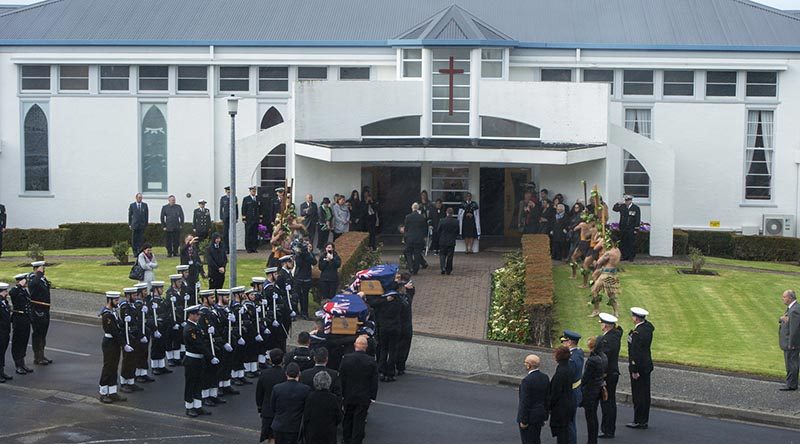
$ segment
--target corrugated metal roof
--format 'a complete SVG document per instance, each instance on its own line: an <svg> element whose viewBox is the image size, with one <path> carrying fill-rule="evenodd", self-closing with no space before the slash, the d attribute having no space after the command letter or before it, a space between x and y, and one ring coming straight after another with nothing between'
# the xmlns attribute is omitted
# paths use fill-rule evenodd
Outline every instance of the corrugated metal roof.
<svg viewBox="0 0 800 444"><path fill-rule="evenodd" d="M396 38L426 22L454 5L480 20L483 26L514 41L512 46L530 47L731 50L768 51L800 51L800 17L745 0L374 0L51 0L0 14L0 44L155 45L306 46L383 46L397 44ZM469 39L474 37L462 28Z"/></svg>
<svg viewBox="0 0 800 444"><path fill-rule="evenodd" d="M0 14L2 14L18 8L21 6L19 5L14 5L0 4Z"/></svg>

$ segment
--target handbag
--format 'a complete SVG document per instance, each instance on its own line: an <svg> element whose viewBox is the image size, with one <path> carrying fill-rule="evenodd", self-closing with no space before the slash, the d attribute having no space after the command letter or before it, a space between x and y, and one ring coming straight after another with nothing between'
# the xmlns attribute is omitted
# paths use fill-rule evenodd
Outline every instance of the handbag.
<svg viewBox="0 0 800 444"><path fill-rule="evenodd" d="M138 261L139 260L137 260L130 270L129 277L130 279L138 281L142 281L144 279L145 271L140 265Z"/></svg>

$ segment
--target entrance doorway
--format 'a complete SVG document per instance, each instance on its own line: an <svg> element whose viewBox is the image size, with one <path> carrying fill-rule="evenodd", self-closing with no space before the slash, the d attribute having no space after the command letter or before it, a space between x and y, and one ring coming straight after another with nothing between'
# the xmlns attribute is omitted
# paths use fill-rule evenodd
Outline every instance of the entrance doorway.
<svg viewBox="0 0 800 444"><path fill-rule="evenodd" d="M531 171L527 168L495 168L485 167L480 169L480 201L481 229L482 235L516 237L521 234L517 226L517 222L520 209L519 204L522 200L527 184L531 179Z"/></svg>
<svg viewBox="0 0 800 444"><path fill-rule="evenodd" d="M409 167L401 166L367 166L362 168L362 193L368 190L372 193L373 197L379 203L380 233L387 235L399 235L398 227L403 223L405 217L411 210L412 203L418 200L420 192L421 171L420 167L413 166Z"/></svg>

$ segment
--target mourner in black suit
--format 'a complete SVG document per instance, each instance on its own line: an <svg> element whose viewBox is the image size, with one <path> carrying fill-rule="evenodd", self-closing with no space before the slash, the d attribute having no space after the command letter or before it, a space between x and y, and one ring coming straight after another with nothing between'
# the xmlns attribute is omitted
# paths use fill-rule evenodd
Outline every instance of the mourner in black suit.
<svg viewBox="0 0 800 444"><path fill-rule="evenodd" d="M398 349L402 328L402 320L403 304L397 291L391 291L380 297L373 298L371 304L375 312L375 320L378 326L378 332L379 352L378 365L379 371L382 375L382 381L387 382L395 381L397 359L398 355Z"/></svg>
<svg viewBox="0 0 800 444"><path fill-rule="evenodd" d="M603 352L607 357L608 363L607 371L605 380L608 396L606 400L601 400L600 405L602 413L602 418L600 427L601 437L608 438L615 437L617 409L615 397L619 378L619 366L618 361L621 342L621 338L623 333L622 328L616 325L618 319L612 315L605 313L600 313L600 321L603 334L598 337L597 348Z"/></svg>
<svg viewBox="0 0 800 444"><path fill-rule="evenodd" d="M633 321L635 325L628 335L628 342L629 368L631 379L631 387L634 411L634 422L625 425L630 428L643 429L648 428L649 414L651 399L650 393L651 375L653 364L651 356L651 345L653 337L654 325L645 319L649 313L644 309L637 307L631 307Z"/></svg>
<svg viewBox="0 0 800 444"><path fill-rule="evenodd" d="M245 225L245 245L246 251L252 253L257 252L258 242L258 231L259 217L261 212L259 203L256 195L257 187L252 186L248 188L250 194L243 199L242 208L242 219Z"/></svg>
<svg viewBox="0 0 800 444"><path fill-rule="evenodd" d="M452 273L454 252L457 238L459 234L459 224L452 208L447 208L446 213L446 217L440 220L437 229L438 244L441 273L448 275Z"/></svg>
<svg viewBox="0 0 800 444"><path fill-rule="evenodd" d="M597 415L597 408L602 398L602 393L608 362L606 355L597 347L597 337L590 337L587 342L590 351L581 380L582 400L582 406L584 409L588 437L587 444L596 444L598 439L599 425Z"/></svg>
<svg viewBox="0 0 800 444"><path fill-rule="evenodd" d="M273 419L273 414L270 407L270 403L273 389L276 385L286 381L285 371L281 366L283 359L283 351L279 349L274 349L269 351L269 356L272 366L266 369L261 371L256 388L256 404L260 415L262 419L262 424L260 438L259 442L274 438L271 427Z"/></svg>
<svg viewBox="0 0 800 444"><path fill-rule="evenodd" d="M313 391L309 393L305 401L305 406L303 414L303 430L304 442L310 444L337 444L337 427L342 418L342 413L339 398L330 391L332 379L329 373L319 371L313 378Z"/></svg>
<svg viewBox="0 0 800 444"><path fill-rule="evenodd" d="M419 205L415 202L412 206L412 212L406 215L404 223L405 247L405 257L408 268L413 274L417 274L420 267L425 263L422 254L425 244L425 239L427 235L428 225L426 218L419 212Z"/></svg>
<svg viewBox="0 0 800 444"><path fill-rule="evenodd" d="M782 299L787 308L784 314L779 320L779 346L784 353L786 373L786 385L778 390L782 391L794 391L798 389L798 374L800 371L800 307L797 302L797 297L794 290L787 290L782 293Z"/></svg>
<svg viewBox="0 0 800 444"><path fill-rule="evenodd" d="M575 399L572 393L573 377L573 371L569 365L570 355L569 347L561 346L555 350L555 358L558 364L555 372L550 382L549 403L548 407L551 432L552 436L557 438L557 444L567 444L569 439L569 426L572 421L573 415L575 408Z"/></svg>
<svg viewBox="0 0 800 444"><path fill-rule="evenodd" d="M528 373L521 383L519 389L519 400L517 417L516 421L519 427L522 444L541 444L541 429L548 416L550 382L548 376L539 370L540 359L537 355L531 354L526 357L524 362Z"/></svg>
<svg viewBox="0 0 800 444"><path fill-rule="evenodd" d="M308 238L312 245L316 245L318 239L317 230L318 232L319 214L318 205L313 201L313 197L310 193L305 196L305 201L300 204L300 216L303 217L303 224L306 229Z"/></svg>
<svg viewBox="0 0 800 444"><path fill-rule="evenodd" d="M440 223L446 216L446 210L441 199L437 199L430 214L430 223L432 227L432 235L431 248L435 254L439 254L439 235L438 228Z"/></svg>
<svg viewBox="0 0 800 444"><path fill-rule="evenodd" d="M311 390L308 386L299 382L300 369L296 363L290 363L285 367L286 381L274 386L271 393L270 407L273 418L271 426L275 436L276 444L297 444L305 405L306 398Z"/></svg>
<svg viewBox="0 0 800 444"><path fill-rule="evenodd" d="M230 221L230 186L224 187L225 193L220 199L219 214L223 225L222 242L222 246L227 252L228 248L229 231ZM237 221L238 219L238 210L239 212L238 202L235 202L234 215L237 215Z"/></svg>
<svg viewBox="0 0 800 444"><path fill-rule="evenodd" d="M209 237L210 233L212 232L213 224L209 209L206 208L206 200L201 198L198 202L199 207L193 210L192 228L194 233L198 239L198 241L202 241Z"/></svg>
<svg viewBox="0 0 800 444"><path fill-rule="evenodd" d="M345 355L342 360L339 371L344 400L343 439L345 443L359 444L363 443L366 418L370 404L377 398L378 384L378 369L375 359L366 353L368 342L365 336L359 336L354 343L355 352Z"/></svg>
<svg viewBox="0 0 800 444"><path fill-rule="evenodd" d="M331 378L331 384L329 388L330 392L337 396L341 403L342 393L341 383L338 371L333 369L327 368L329 354L327 348L323 347L320 347L313 349L312 353L315 366L301 372L300 381L313 389L314 387L314 378L317 373L324 371L328 373Z"/></svg>
<svg viewBox="0 0 800 444"><path fill-rule="evenodd" d="M162 207L160 217L160 222L165 233L165 240L168 257L179 256L180 234L184 221L184 213L180 205L177 205L175 195L168 196L168 204Z"/></svg>
<svg viewBox="0 0 800 444"><path fill-rule="evenodd" d="M144 233L149 221L149 212L147 204L141 201L144 199L141 193L137 193L135 197L135 201L129 205L128 216L128 224L132 234L131 244L133 253L138 254L144 241ZM3 229L5 225L3 222Z"/></svg>
<svg viewBox="0 0 800 444"><path fill-rule="evenodd" d="M616 203L613 207L613 211L620 213L619 228L621 236L620 243L620 248L623 261L633 261L636 255L635 238L635 231L639 226L641 222L641 211L639 207L633 203L632 196L624 195L624 203Z"/></svg>
<svg viewBox="0 0 800 444"><path fill-rule="evenodd" d="M208 266L209 288L212 289L219 289L223 286L225 278L225 274L227 263L227 254L226 250L222 248L220 235L218 233L214 233L211 238L211 242L206 250L206 262Z"/></svg>
<svg viewBox="0 0 800 444"><path fill-rule="evenodd" d="M0 204L0 257L2 257L3 247L3 235L6 230L7 224L7 216L6 209L4 205Z"/></svg>

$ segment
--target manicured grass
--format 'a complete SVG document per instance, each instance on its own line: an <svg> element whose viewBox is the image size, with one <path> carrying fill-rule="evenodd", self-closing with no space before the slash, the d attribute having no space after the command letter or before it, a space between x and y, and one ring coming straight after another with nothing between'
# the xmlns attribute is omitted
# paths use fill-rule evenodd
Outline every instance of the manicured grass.
<svg viewBox="0 0 800 444"><path fill-rule="evenodd" d="M748 261L722 258L712 257L706 257L706 268L710 265L717 264L728 265L751 268L776 271L795 272L800 273L800 265L797 264L787 263L756 261Z"/></svg>
<svg viewBox="0 0 800 444"><path fill-rule="evenodd" d="M620 324L625 330L621 353L627 356L627 346L624 341L633 324L629 314L629 307L639 306L651 311L650 321L655 325L653 354L656 361L682 364L778 377L784 376L783 354L778 347L778 319L785 309L780 296L786 288L797 288L797 277L763 273L718 269L719 276L694 276L677 274L675 266L626 265L621 277L623 293L620 299ZM568 279L570 272L567 266L554 267L556 328L560 330L567 328L580 332L584 338L601 333L597 318L589 318L589 290L576 288L579 282ZM602 305L602 310L610 312L610 307Z"/></svg>
<svg viewBox="0 0 800 444"><path fill-rule="evenodd" d="M97 248L88 248L57 250L45 250L44 252L45 258L53 256L69 256L73 257L78 256L106 256L113 260L113 256L111 247L101 247ZM27 258L27 251L3 251L3 258ZM166 247L152 247L157 258L166 256ZM133 254L131 251L130 256L130 260L133 260Z"/></svg>

